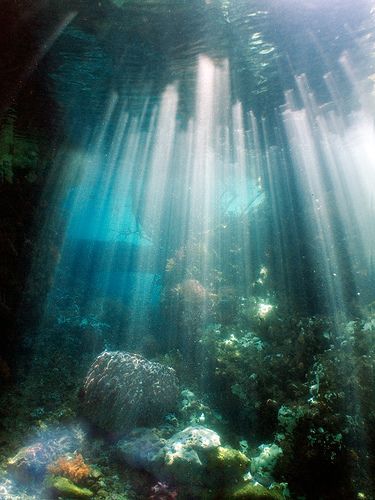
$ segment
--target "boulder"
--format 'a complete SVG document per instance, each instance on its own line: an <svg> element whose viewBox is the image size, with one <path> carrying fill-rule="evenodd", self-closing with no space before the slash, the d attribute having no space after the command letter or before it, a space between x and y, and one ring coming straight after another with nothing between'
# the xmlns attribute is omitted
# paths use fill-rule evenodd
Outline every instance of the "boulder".
<svg viewBox="0 0 375 500"><path fill-rule="evenodd" d="M130 466L146 470L151 473L154 473L153 469L157 460L161 461L159 453L163 448L165 444L165 440L159 437L154 429L148 429L140 428L133 431L123 439L120 440L117 444L117 453L120 460L125 462Z"/></svg>
<svg viewBox="0 0 375 500"><path fill-rule="evenodd" d="M158 480L170 482L176 484L202 483L203 478L207 471L207 465L210 451L220 447L220 437L215 431L196 424L176 433L168 439L164 440L158 437L155 431L138 429L134 434L118 442L117 447L120 457L130 465L142 468L153 474Z"/></svg>

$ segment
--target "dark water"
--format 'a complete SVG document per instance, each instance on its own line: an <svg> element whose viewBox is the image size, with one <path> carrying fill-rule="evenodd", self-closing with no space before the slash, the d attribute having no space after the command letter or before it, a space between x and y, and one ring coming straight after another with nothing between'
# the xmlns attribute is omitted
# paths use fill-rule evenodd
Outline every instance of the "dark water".
<svg viewBox="0 0 375 500"><path fill-rule="evenodd" d="M0 499L88 498L128 499L233 499L238 498L373 499L375 455L375 316L374 143L375 5L371 1L223 0L104 0L100 1L3 2L1 21L0 100L1 314Z"/></svg>

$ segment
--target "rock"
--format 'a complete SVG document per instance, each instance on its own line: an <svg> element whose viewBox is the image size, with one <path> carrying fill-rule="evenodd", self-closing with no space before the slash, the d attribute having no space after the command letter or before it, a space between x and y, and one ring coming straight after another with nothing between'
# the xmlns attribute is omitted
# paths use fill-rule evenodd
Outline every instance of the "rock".
<svg viewBox="0 0 375 500"><path fill-rule="evenodd" d="M16 455L8 460L7 465L8 470L20 481L24 483L36 480L42 480L46 471L48 465L53 459L48 448L43 443L37 442L29 446L21 448Z"/></svg>
<svg viewBox="0 0 375 500"><path fill-rule="evenodd" d="M233 489L234 485L241 481L251 461L240 451L229 447L221 446L220 436L214 431L201 425L192 425L174 434L167 440L160 438L155 429L136 429L125 438L117 443L118 456L129 465L146 470L153 475L162 484L171 484L182 487L191 494L191 498L199 498L206 489L221 491L225 489Z"/></svg>
<svg viewBox="0 0 375 500"><path fill-rule="evenodd" d="M220 447L220 436L215 432L202 426L196 425L187 428L175 434L167 440L162 439L157 435L155 430L147 429L136 429L124 439L120 440L117 445L118 456L128 464L134 467L141 468L151 473L159 480L171 480L178 483L185 483L203 474L211 450Z"/></svg>
<svg viewBox="0 0 375 500"><path fill-rule="evenodd" d="M82 411L89 421L101 429L116 434L121 434L140 426L149 426L160 421L164 415L174 410L177 402L178 392L178 380L173 369L155 362L150 362L140 355L117 351L111 352L106 351L98 356L90 368L81 392L82 402Z"/></svg>
<svg viewBox="0 0 375 500"><path fill-rule="evenodd" d="M62 497L75 498L89 498L93 497L93 493L89 489L80 487L75 484L67 478L60 476L51 476L46 478L45 485L46 489L57 495Z"/></svg>
<svg viewBox="0 0 375 500"><path fill-rule="evenodd" d="M156 460L160 460L159 455L165 444L165 440L161 439L153 429L136 429L124 439L120 440L117 444L117 450L119 458L133 467L144 469L152 473Z"/></svg>
<svg viewBox="0 0 375 500"><path fill-rule="evenodd" d="M220 446L220 436L214 431L203 426L198 425L194 425L188 427L172 436L166 443L167 455L177 453L181 450L195 449L198 450L207 450L216 448Z"/></svg>
<svg viewBox="0 0 375 500"><path fill-rule="evenodd" d="M207 469L207 465L210 451L220 446L220 437L216 432L202 426L191 426L175 434L167 440L164 446L154 460L153 469L156 476L160 479L171 481L178 484L189 484L193 482L197 484L203 484Z"/></svg>

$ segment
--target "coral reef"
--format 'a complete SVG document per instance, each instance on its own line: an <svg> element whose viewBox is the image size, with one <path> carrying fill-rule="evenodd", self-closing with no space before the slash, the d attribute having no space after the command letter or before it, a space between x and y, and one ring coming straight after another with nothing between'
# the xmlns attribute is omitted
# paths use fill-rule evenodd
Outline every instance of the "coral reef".
<svg viewBox="0 0 375 500"><path fill-rule="evenodd" d="M245 431L255 432L261 439L276 431L278 409L288 401L294 401L307 393L304 385L308 371L313 367L313 353L329 347L330 343L327 333L331 325L329 321L320 317L303 319L296 317L284 318L280 313L261 319L254 314L251 323L246 315L238 316L236 323L228 325L217 324L208 326L202 337L202 343L207 357L211 362L206 365L212 370L209 377L216 403L229 419L235 414L238 425ZM280 380L284 379L288 372L288 383L280 385Z"/></svg>
<svg viewBox="0 0 375 500"><path fill-rule="evenodd" d="M335 322L330 317L283 317L279 311L271 317L250 320L247 315L237 318L237 323L230 325L209 325L203 337L207 355L213 357L211 377L214 400L223 414L247 440L254 434L261 440L268 435L267 443L252 449L251 471L253 478L267 487L275 480L288 482L292 496L305 496L310 500L327 494L329 498L339 495L354 498L357 492L373 492L374 484L364 471L372 469L375 461L373 452L375 415L373 378L375 345L373 333L375 329L373 313L367 312L365 318ZM274 442L268 441L273 434ZM349 477L356 479L350 483Z"/></svg>
<svg viewBox="0 0 375 500"><path fill-rule="evenodd" d="M90 368L84 383L81 393L82 411L91 423L106 431L117 433L122 433L138 426L149 425L159 421L162 417L175 408L178 395L178 381L173 369L155 362L151 362L139 355L117 351L113 352L106 351L99 355Z"/></svg>

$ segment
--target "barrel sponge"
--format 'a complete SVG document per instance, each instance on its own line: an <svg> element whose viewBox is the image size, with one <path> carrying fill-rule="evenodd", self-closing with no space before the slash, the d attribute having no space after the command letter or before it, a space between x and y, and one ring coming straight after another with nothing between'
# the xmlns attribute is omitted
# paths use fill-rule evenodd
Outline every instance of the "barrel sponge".
<svg viewBox="0 0 375 500"><path fill-rule="evenodd" d="M175 409L178 395L178 380L173 369L156 362L149 361L140 355L117 351L105 351L98 356L91 366L85 379L81 394L82 412L91 423L101 429L115 434L124 433L136 427L153 425L161 420L163 416Z"/></svg>

